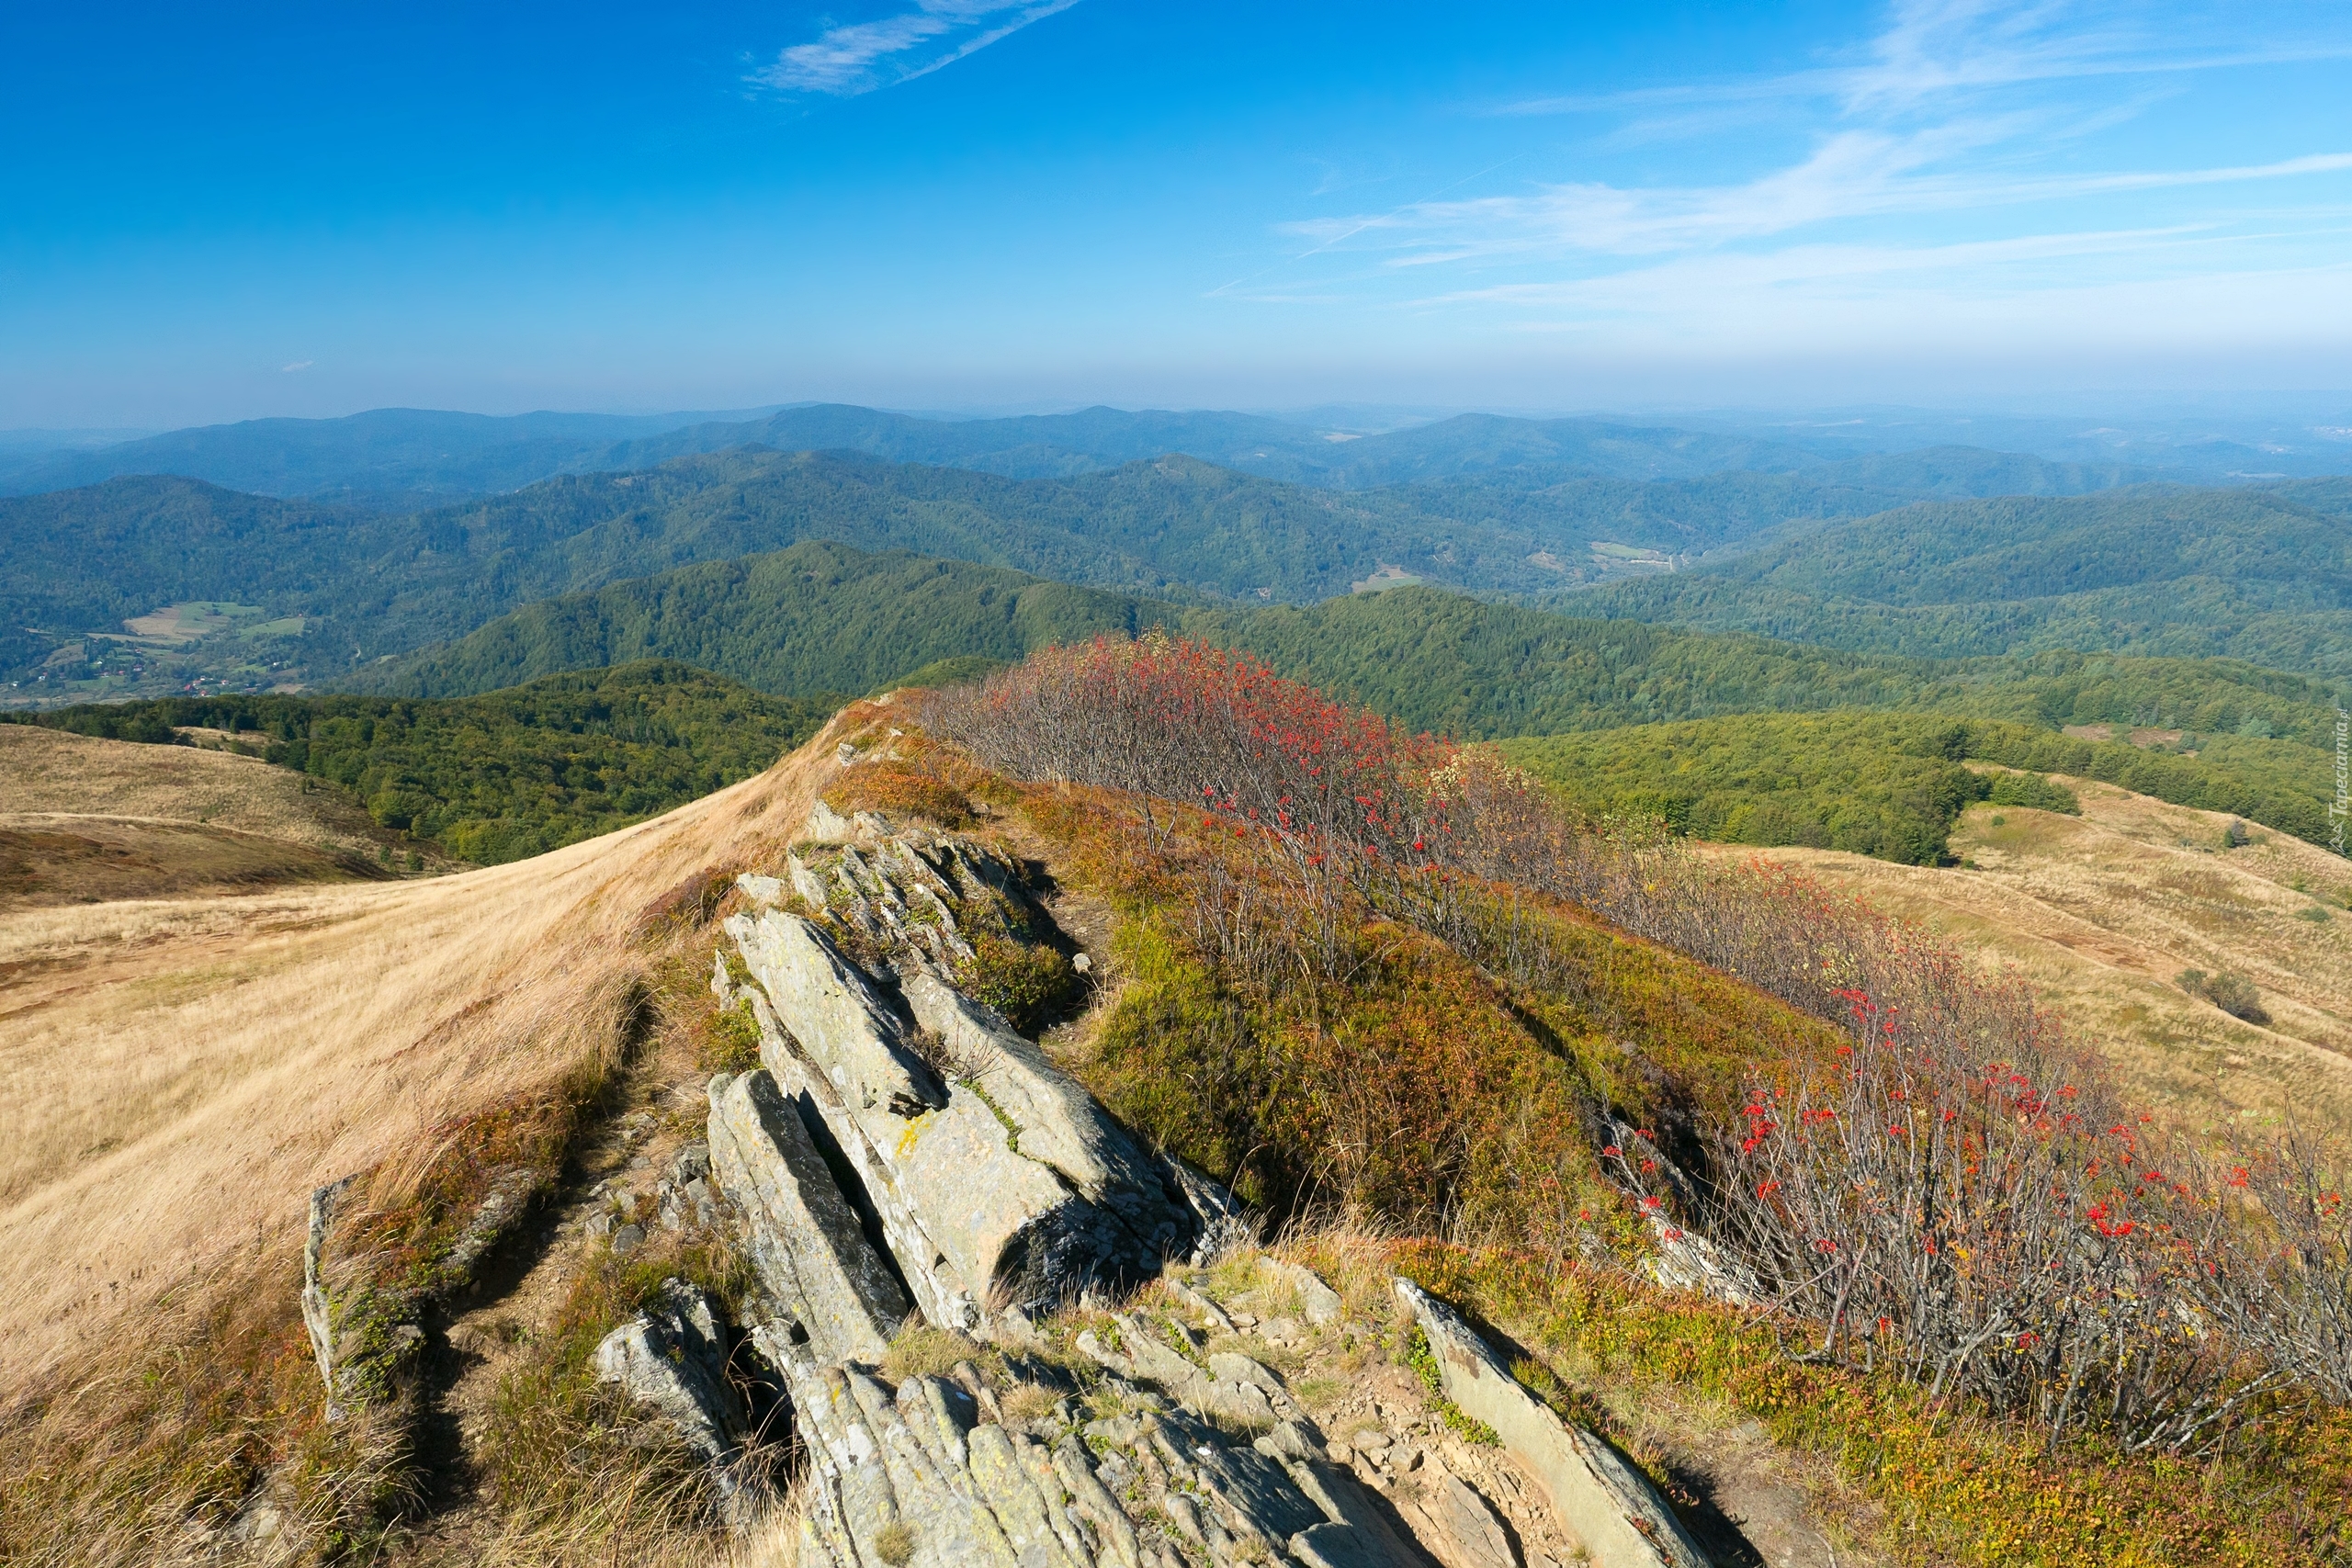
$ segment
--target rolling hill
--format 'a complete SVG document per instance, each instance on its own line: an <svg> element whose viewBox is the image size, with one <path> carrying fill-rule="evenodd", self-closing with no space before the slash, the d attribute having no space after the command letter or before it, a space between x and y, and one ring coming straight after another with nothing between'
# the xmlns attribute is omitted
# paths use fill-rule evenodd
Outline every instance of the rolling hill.
<svg viewBox="0 0 2352 1568"><path fill-rule="evenodd" d="M560 477L501 496L409 514L246 494L190 479L141 477L0 502L0 529L12 542L0 582L0 674L41 701L157 694L202 679L250 688L334 679L354 666L457 637L515 606L684 564L741 557L813 537L1004 566L1043 576L1163 597L1306 604L1368 583L1421 580L1481 592L1532 597L1571 584L1652 575L1700 557L1782 537L1776 561L1835 522L1902 505L1912 491L1827 482L1818 476L1732 472L1693 479L1456 480L1340 491L1256 478L1186 457L1160 457L1065 479L1023 479L848 455L740 448L632 472ZM243 619L210 642L123 637L125 622L194 602ZM1969 502L1940 516L1991 538L2018 525L2018 502ZM1808 603L1773 620L1772 630L1809 639L1823 611ZM1666 613L1636 593L1600 611L1651 618ZM1850 528L1834 531L1840 548L1891 548ZM2114 510L2126 523L2158 502L2137 496ZM2300 536L2270 553L2290 558L2312 542ZM2003 458L1989 470L2007 482L2025 479Z"/></svg>
<svg viewBox="0 0 2352 1568"><path fill-rule="evenodd" d="M1724 842L1834 849L1931 866L1953 859L1947 837L1973 801L2072 812L2076 804L2045 774L2098 779L2176 804L2262 821L2316 844L2329 838L2324 749L2277 740L2206 739L2183 753L2058 732L2036 724L1914 712L1834 711L1760 714L1504 740L1505 754L1580 805L1598 813L1658 818L1676 832ZM1958 694L1950 687L1904 705L1910 709ZM2033 682L2013 677L2008 700L2024 695Z"/></svg>
<svg viewBox="0 0 2352 1568"><path fill-rule="evenodd" d="M856 457L749 449L674 460L650 471L553 479L506 496L410 515L243 494L187 479L143 478L0 502L0 524L14 547L0 568L0 673L85 697L118 694L90 687L99 672L125 665L175 673L210 651L215 674L328 679L360 662L457 637L515 606L691 562L731 558L819 537L869 549L901 548L1151 594L1282 602L1310 602L1396 572L1487 591L1527 592L1642 567L1593 550L1596 538L1627 546L1620 554L1705 549L1788 519L1850 515L1903 499L1894 493L1826 489L1785 478L1734 475L1660 486L1589 479L1532 492L1428 485L1343 495L1241 475L1188 457L1165 457L1068 479L1025 480ZM251 607L270 645L257 648L253 626L204 649L119 639L125 622L188 601Z"/></svg>
<svg viewBox="0 0 2352 1568"><path fill-rule="evenodd" d="M1920 926L1990 965L2013 966L2072 1027L2093 1039L2143 1095L2199 1122L2291 1113L2339 1128L2352 1117L2352 871L2324 849L2257 830L2238 846L2227 842L2228 815L2171 805L2109 784L2064 779L2080 802L2077 816L1990 804L1970 805L1956 822L1950 845L1961 863L1934 870L1828 850L1796 847L1722 852L1765 857ZM2240 975L2256 987L2265 1017L2256 1021L2234 1017L2181 986L2178 976L2189 969Z"/></svg>
<svg viewBox="0 0 2352 1568"><path fill-rule="evenodd" d="M1939 658L2062 649L2184 657L2224 656L2338 680L2352 675L2352 549L2340 483L2320 481L2277 491L2132 488L2090 496L1923 504L1815 531L1714 567L1581 592L1557 603L1576 613L1760 633L1844 648Z"/></svg>
<svg viewBox="0 0 2352 1568"><path fill-rule="evenodd" d="M1173 614L1171 606L1028 577L1007 570L894 553L870 554L836 544L810 541L768 554L706 563L526 606L448 645L358 673L351 683L365 690L420 696L470 696L561 671L649 659L679 660L782 696L865 691L941 660L974 656L1013 660L1035 648L1105 634L1125 637Z"/></svg>

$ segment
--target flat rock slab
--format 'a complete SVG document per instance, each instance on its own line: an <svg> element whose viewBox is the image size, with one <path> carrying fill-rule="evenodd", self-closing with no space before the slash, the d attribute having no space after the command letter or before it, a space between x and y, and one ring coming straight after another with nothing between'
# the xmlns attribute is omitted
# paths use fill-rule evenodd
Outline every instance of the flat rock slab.
<svg viewBox="0 0 2352 1568"><path fill-rule="evenodd" d="M757 984L745 988L762 1032L762 1059L830 1156L854 1178L854 1205L874 1216L913 1302L934 1325L981 1333L1008 1313L1033 1313L1096 1289L1122 1289L1157 1273L1168 1257L1196 1256L1247 1226L1226 1195L1144 1147L1001 1017L951 986L934 951L914 936L953 932L958 915L1019 895L1015 869L950 839L929 853L899 838L884 838L865 852L852 846L790 865L800 897L853 900L875 918L856 929L892 954L910 1021L888 982L858 966L829 935L841 910L814 920L778 908L730 918L725 927ZM920 1027L945 1044L933 1052Z"/></svg>
<svg viewBox="0 0 2352 1568"><path fill-rule="evenodd" d="M904 1026L865 976L809 920L775 908L752 916L730 915L724 927L796 1041L822 1071L844 1102L854 1109L888 1108L906 1117L945 1105L945 1091L934 1074L906 1047Z"/></svg>
<svg viewBox="0 0 2352 1568"><path fill-rule="evenodd" d="M742 1215L750 1255L763 1289L797 1326L804 1353L824 1361L878 1359L912 1307L894 1269L867 1240L855 1212L800 1117L765 1069L735 1076L719 1075L708 1085L710 1157L720 1186Z"/></svg>
<svg viewBox="0 0 2352 1568"><path fill-rule="evenodd" d="M1397 1295L1412 1310L1437 1362L1445 1396L1465 1415L1492 1427L1511 1457L1544 1488L1559 1523L1577 1536L1598 1568L1711 1568L1711 1562L1647 1480L1596 1434L1566 1425L1516 1381L1493 1348L1453 1311L1401 1277L1393 1282Z"/></svg>

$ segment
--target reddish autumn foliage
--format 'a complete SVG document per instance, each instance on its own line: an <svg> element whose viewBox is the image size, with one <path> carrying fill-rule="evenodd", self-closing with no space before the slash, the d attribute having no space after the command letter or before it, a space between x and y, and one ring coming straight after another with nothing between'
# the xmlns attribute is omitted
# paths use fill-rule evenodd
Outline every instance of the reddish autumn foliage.
<svg viewBox="0 0 2352 1568"><path fill-rule="evenodd" d="M1565 940L1555 899L1582 908L1847 1031L1846 1045L1807 1055L1748 1042L1747 1094L1671 1150L1617 1121L1618 1104L1588 1107L1609 1170L1669 1254L1710 1258L1702 1230L1729 1250L1716 1280L1807 1320L1820 1356L1894 1369L1930 1393L2037 1416L2052 1435L2095 1423L2132 1446L2205 1452L2283 1385L2352 1398L2352 1234L2324 1157L2288 1147L2211 1162L2120 1106L2094 1066L2015 979L1989 976L1915 931L1772 866L1726 866L1555 808L1527 779L1476 749L1404 733L1236 654L1159 637L1056 649L933 702L931 727L1011 776L1123 791L1149 851L1185 841L1184 892L1196 950L1269 991L1299 980L1348 981L1364 961L1367 922L1393 920L1434 936L1532 1001L1589 987L1589 957ZM1367 1106L1352 1118L1358 1145L1374 1126L1413 1127L1416 1109ZM1394 1086L1360 1058L1333 1080ZM1419 1057L1421 1044L1384 1042L1381 1050Z"/></svg>

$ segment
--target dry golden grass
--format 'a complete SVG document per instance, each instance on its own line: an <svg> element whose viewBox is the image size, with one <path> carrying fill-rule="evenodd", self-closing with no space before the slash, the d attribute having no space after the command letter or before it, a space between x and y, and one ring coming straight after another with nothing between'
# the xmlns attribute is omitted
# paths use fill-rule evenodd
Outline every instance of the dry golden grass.
<svg viewBox="0 0 2352 1568"><path fill-rule="evenodd" d="M374 855L387 836L359 809L338 793L314 788L306 793L304 775L250 758L220 750L115 741L12 723L0 726L0 802L13 814L64 814L199 822L327 850Z"/></svg>
<svg viewBox="0 0 2352 1568"><path fill-rule="evenodd" d="M841 722L770 772L653 820L537 859L427 881L324 887L241 897L28 909L0 916L0 1122L13 1133L0 1158L0 1409L136 1334L172 1287L239 1289L298 1258L306 1199L312 1187L348 1172L380 1168L385 1194L432 1161L438 1129L517 1098L543 1093L607 1043L613 990L638 974L640 915L689 874L742 864L797 827L834 771ZM259 770L263 764L173 749L173 760L201 769ZM267 794L224 785L222 797L261 810ZM0 739L40 745L61 738L11 727Z"/></svg>
<svg viewBox="0 0 2352 1568"><path fill-rule="evenodd" d="M387 880L394 874L363 856L203 823L67 814L0 815L0 908L240 893L294 884Z"/></svg>
<svg viewBox="0 0 2352 1568"><path fill-rule="evenodd" d="M2315 1125L2352 1129L2352 914L2342 907L2352 867L2321 849L2260 828L2243 848L2222 848L2228 816L2165 804L2106 784L2068 778L2082 802L2082 817L1977 804L1963 815L1951 846L1969 865L1939 869L1902 866L1836 852L1782 849L1759 852L1919 923L1989 961L2014 965L2077 1032L2107 1054L2140 1097L2201 1120L2294 1114ZM2271 1020L2266 1028L2240 1021L2177 987L2174 977L2188 968L2237 971L2256 984ZM2324 900L2334 905L2329 919L2307 918Z"/></svg>

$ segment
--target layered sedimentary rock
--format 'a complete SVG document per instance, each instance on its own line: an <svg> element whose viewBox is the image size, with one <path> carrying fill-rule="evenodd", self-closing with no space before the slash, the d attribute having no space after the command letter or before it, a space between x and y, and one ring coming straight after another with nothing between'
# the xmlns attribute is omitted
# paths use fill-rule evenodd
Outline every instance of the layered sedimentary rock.
<svg viewBox="0 0 2352 1568"><path fill-rule="evenodd" d="M974 961L973 936L1018 931L1031 942L1043 919L1005 857L958 839L874 838L868 813L859 815L868 842L791 859L789 881L803 912L771 906L729 919L725 928L753 983L741 990L762 1032L762 1060L824 1156L851 1176L851 1201L884 1239L917 1307L934 1325L976 1332L1006 1310L1035 1312L1102 1285L1122 1285L1155 1273L1163 1260L1228 1244L1243 1228L1228 1197L1139 1145L1035 1045L956 984ZM783 879L744 879L747 893L781 901ZM735 995L722 961L713 988Z"/></svg>
<svg viewBox="0 0 2352 1568"><path fill-rule="evenodd" d="M865 1237L860 1221L797 1111L764 1069L741 1075L720 1075L710 1081L708 1138L713 1170L741 1218L745 1244L774 1316L783 1323L788 1337L820 1361L878 1358L912 1306L894 1269Z"/></svg>
<svg viewBox="0 0 2352 1568"><path fill-rule="evenodd" d="M1175 1546L1180 1540L1218 1565L1286 1561L1323 1568L1404 1568L1425 1561L1390 1534L1354 1480L1321 1458L1321 1438L1309 1428L1289 1425L1252 1442L1235 1439L1194 1413L1114 1376L1107 1386L1133 1412L1051 1436L985 1419L970 1388L942 1377L908 1377L894 1389L862 1368L794 1365L786 1378L810 1457L799 1558L804 1568L853 1568L878 1559L922 1568L980 1564L1045 1568L1171 1568L1189 1560Z"/></svg>
<svg viewBox="0 0 2352 1568"><path fill-rule="evenodd" d="M1408 1280L1397 1279L1395 1291L1414 1314L1438 1366L1445 1396L1466 1416L1491 1427L1513 1459L1544 1488L1556 1519L1578 1538L1590 1561L1600 1568L1708 1568L1709 1561L1649 1482L1594 1432L1567 1426L1516 1381L1492 1348L1454 1313Z"/></svg>

